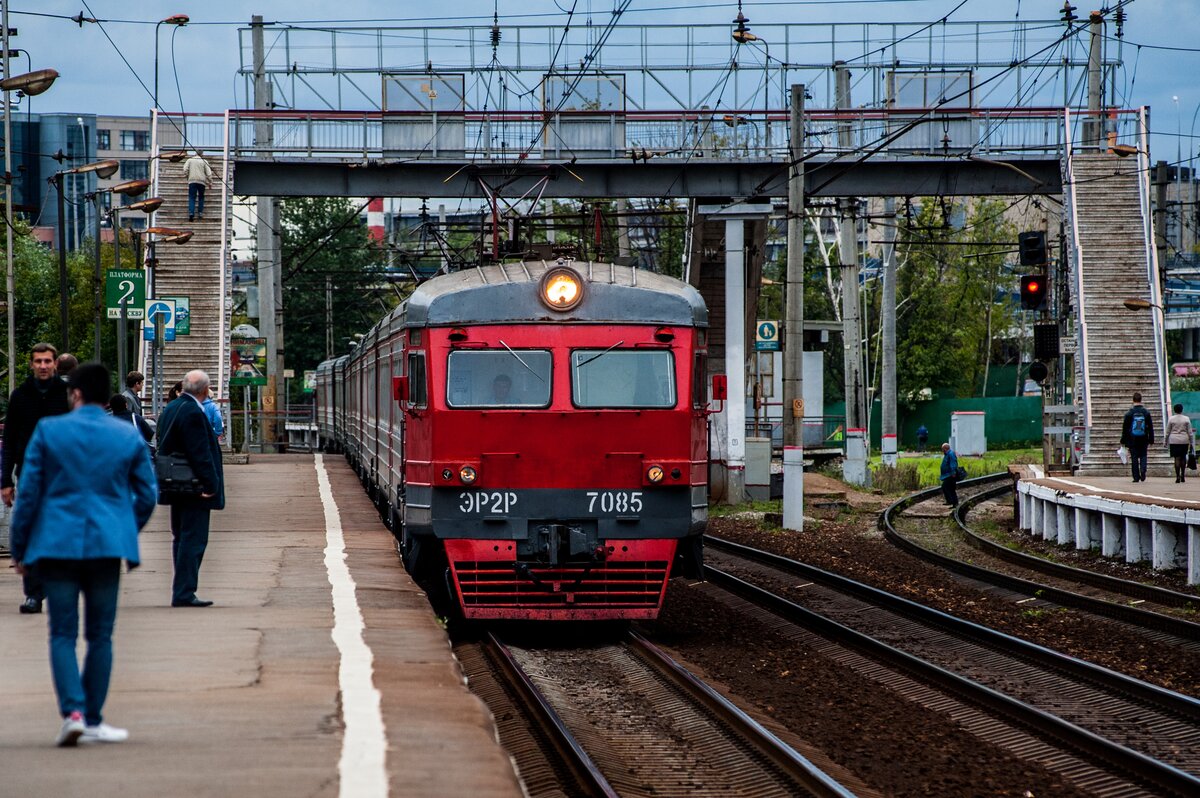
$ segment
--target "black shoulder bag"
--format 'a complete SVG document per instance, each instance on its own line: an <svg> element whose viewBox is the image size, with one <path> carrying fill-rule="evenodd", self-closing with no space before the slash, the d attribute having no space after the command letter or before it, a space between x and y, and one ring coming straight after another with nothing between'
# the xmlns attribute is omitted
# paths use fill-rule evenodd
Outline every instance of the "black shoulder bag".
<svg viewBox="0 0 1200 798"><path fill-rule="evenodd" d="M174 425L176 417L164 432L160 440L159 451L155 460L155 469L158 486L160 503L182 498L198 498L203 492L203 488L186 456L181 453L167 454L160 450L168 439L170 430Z"/></svg>

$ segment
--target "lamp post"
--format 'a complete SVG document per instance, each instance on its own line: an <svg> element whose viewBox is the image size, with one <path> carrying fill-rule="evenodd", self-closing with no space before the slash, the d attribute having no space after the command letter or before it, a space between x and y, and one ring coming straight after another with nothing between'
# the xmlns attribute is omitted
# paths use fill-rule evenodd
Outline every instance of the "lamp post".
<svg viewBox="0 0 1200 798"><path fill-rule="evenodd" d="M127 371L127 302L121 302L120 315L118 320L117 351L118 359L117 368L119 381L123 381ZM114 266L120 268L120 225L119 220L122 209L118 204L114 204L110 210L114 237ZM161 197L152 197L131 203L123 209L150 214L164 202ZM99 360L99 332L100 318L99 305L97 305L97 330L96 359ZM148 185L148 181L130 181L139 184L146 183L138 188L138 194L143 193ZM97 213L100 205L97 201Z"/></svg>
<svg viewBox="0 0 1200 798"><path fill-rule="evenodd" d="M155 41L154 74L153 110L157 110L159 106L158 103L159 83L158 79L159 47L159 29L161 25L166 24L174 25L180 27L185 25L190 21L190 17L185 14L174 14L159 21L155 26Z"/></svg>
<svg viewBox="0 0 1200 798"><path fill-rule="evenodd" d="M102 282L103 276L101 250L101 222L102 216L100 200L101 194L106 193L133 197L142 195L150 186L150 181L145 179L128 181L104 190L97 189L88 196L93 202L95 212L94 261L93 280L94 358L98 362L101 358L101 345L103 312L102 305ZM115 246L119 247L119 231L115 226L114 235ZM115 252L114 266L119 266L119 248Z"/></svg>
<svg viewBox="0 0 1200 798"><path fill-rule="evenodd" d="M51 181L55 186L57 194L59 226L58 234L59 276L60 283L59 294L61 332L61 343L64 351L70 351L68 300L68 278L66 258L66 242L63 234L64 200L63 177L69 174L75 175L93 172L101 179L109 178L119 170L119 161L112 159L108 159L65 170L57 171ZM96 222L97 229L96 250L99 254L99 213L97 209Z"/></svg>
<svg viewBox="0 0 1200 798"><path fill-rule="evenodd" d="M1179 96L1173 95L1172 99L1175 105L1177 120L1177 151L1176 170L1177 204L1179 211L1177 257L1181 257L1183 253L1183 238L1184 216L1182 174L1183 167L1182 152L1181 117Z"/></svg>
<svg viewBox="0 0 1200 798"><path fill-rule="evenodd" d="M156 325L155 335L152 341L152 355L153 377L151 385L152 405L151 413L157 417L161 406L162 388L162 367L161 362L162 342L160 338L161 325ZM163 243L185 244L194 236L193 231L161 227L149 227L146 232L149 236L160 236ZM156 239L151 237L147 243L148 249L147 268L156 267L157 261L155 249Z"/></svg>
<svg viewBox="0 0 1200 798"><path fill-rule="evenodd" d="M15 283L14 279L12 194L11 131L9 91L20 91L29 96L34 96L47 90L59 75L54 69L45 69L10 77L9 64L9 47L8 0L4 0L0 21L0 56L4 77L0 82L3 106L5 209L6 273L7 335L7 357L9 392L13 389L15 382Z"/></svg>

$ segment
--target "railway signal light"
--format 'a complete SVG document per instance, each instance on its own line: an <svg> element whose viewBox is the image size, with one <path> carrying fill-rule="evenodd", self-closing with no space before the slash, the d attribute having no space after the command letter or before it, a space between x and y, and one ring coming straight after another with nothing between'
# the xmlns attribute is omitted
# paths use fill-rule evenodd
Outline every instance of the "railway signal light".
<svg viewBox="0 0 1200 798"><path fill-rule="evenodd" d="M1018 234L1019 254L1019 261L1022 266L1039 266L1048 263L1048 253L1045 233L1041 231L1032 231Z"/></svg>
<svg viewBox="0 0 1200 798"><path fill-rule="evenodd" d="M1042 274L1026 275L1021 277L1020 288L1021 303L1023 308L1030 310L1043 310L1046 304L1048 284L1046 275Z"/></svg>
<svg viewBox="0 0 1200 798"><path fill-rule="evenodd" d="M1047 365L1039 361L1035 361L1030 366L1028 374L1030 378L1040 385L1045 381L1049 374L1049 370Z"/></svg>

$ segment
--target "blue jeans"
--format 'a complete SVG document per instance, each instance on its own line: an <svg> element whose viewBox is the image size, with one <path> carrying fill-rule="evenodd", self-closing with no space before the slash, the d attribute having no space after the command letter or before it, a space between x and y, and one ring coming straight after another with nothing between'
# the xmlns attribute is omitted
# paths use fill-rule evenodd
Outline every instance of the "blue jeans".
<svg viewBox="0 0 1200 798"><path fill-rule="evenodd" d="M1142 444L1134 443L1129 446L1132 476L1133 481L1145 481L1148 461L1148 444Z"/></svg>
<svg viewBox="0 0 1200 798"><path fill-rule="evenodd" d="M205 185L201 183L188 183L188 209L189 217L195 216L196 214L203 215L204 207Z"/></svg>
<svg viewBox="0 0 1200 798"><path fill-rule="evenodd" d="M117 557L87 560L42 560L35 564L43 580L49 615L51 667L61 715L65 717L75 711L83 712L87 725L98 725L102 720L102 711L109 687L112 662L112 635L116 614L121 563ZM79 622L79 594L84 596L84 630L88 645L81 677L76 651Z"/></svg>

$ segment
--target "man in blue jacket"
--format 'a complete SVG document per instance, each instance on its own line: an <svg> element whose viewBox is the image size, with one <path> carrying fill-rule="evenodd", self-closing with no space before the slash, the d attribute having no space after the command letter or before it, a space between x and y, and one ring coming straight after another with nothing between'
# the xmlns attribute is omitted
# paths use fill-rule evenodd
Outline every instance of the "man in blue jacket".
<svg viewBox="0 0 1200 798"><path fill-rule="evenodd" d="M940 478L945 502L949 507L957 506L958 500L956 489L959 465L956 454L952 449L949 443L943 443L941 448L943 453L940 471Z"/></svg>
<svg viewBox="0 0 1200 798"><path fill-rule="evenodd" d="M35 567L43 580L49 613L51 667L63 723L56 741L59 746L73 746L78 742L123 742L129 733L103 722L102 711L108 690L112 661L112 632L116 615L121 559L132 568L139 564L138 532L153 513L158 489L144 441L134 428L109 417L103 408L110 391L109 373L102 365L90 362L73 370L68 381L68 397L74 410L68 414L44 419L37 425L25 451L20 485L11 522L11 552L18 573ZM81 592L85 603L85 636L88 643L82 676L76 654Z"/></svg>
<svg viewBox="0 0 1200 798"><path fill-rule="evenodd" d="M211 510L224 508L223 471L219 442L201 404L209 389L209 376L200 369L188 372L182 383L182 393L165 408L158 422L158 455L183 454L201 486L200 495L177 498L165 498L160 501L171 506L171 526L173 538L174 572L171 607L209 607L213 602L197 598L198 574L208 541Z"/></svg>

